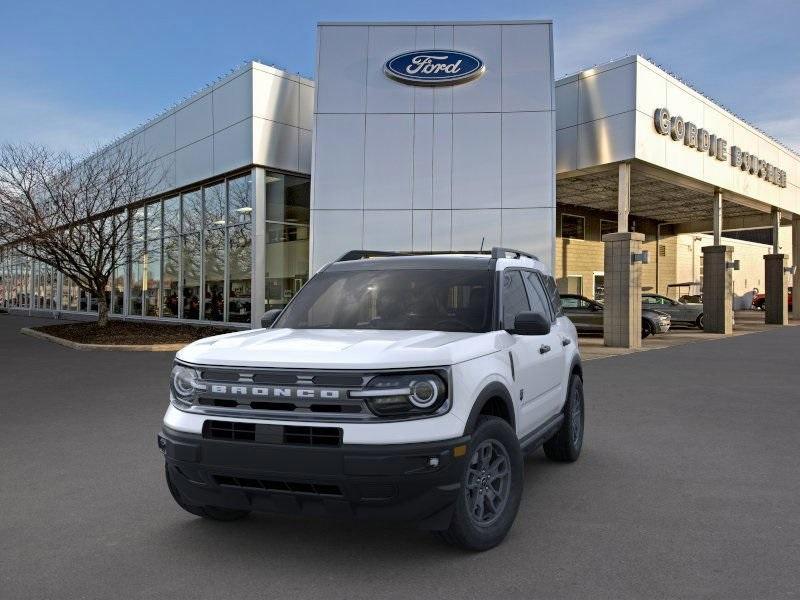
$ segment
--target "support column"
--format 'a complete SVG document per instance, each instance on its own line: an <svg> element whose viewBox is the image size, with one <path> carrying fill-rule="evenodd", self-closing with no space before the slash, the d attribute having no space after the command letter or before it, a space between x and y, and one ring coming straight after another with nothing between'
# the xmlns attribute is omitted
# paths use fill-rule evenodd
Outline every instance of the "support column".
<svg viewBox="0 0 800 600"><path fill-rule="evenodd" d="M715 193L713 203L713 246L720 246L721 242L723 221L723 202L721 190L716 190Z"/></svg>
<svg viewBox="0 0 800 600"><path fill-rule="evenodd" d="M733 328L732 287L732 272L728 267L728 263L732 262L734 246L715 245L703 247L703 327L705 332L731 335Z"/></svg>
<svg viewBox="0 0 800 600"><path fill-rule="evenodd" d="M629 226L630 204L631 172L631 167L630 163L620 163L618 171L618 232L627 232Z"/></svg>
<svg viewBox="0 0 800 600"><path fill-rule="evenodd" d="M261 319L265 311L265 304L266 288L265 284L266 270L266 238L267 234L266 213L266 177L265 170L260 167L253 167L251 174L252 230L251 229L252 259L251 284L251 328L259 328Z"/></svg>
<svg viewBox="0 0 800 600"><path fill-rule="evenodd" d="M769 324L788 325L788 285L785 270L788 260L788 255L777 253L764 255L765 265L765 323Z"/></svg>
<svg viewBox="0 0 800 600"><path fill-rule="evenodd" d="M641 347L641 261L633 261L633 254L640 254L645 234L633 232L620 232L604 235L605 302L603 320L605 347L637 348Z"/></svg>
<svg viewBox="0 0 800 600"><path fill-rule="evenodd" d="M795 300L800 289L800 216L794 215L792 221L792 266L798 267L793 276L793 300L791 317L796 320L800 320L800 301Z"/></svg>

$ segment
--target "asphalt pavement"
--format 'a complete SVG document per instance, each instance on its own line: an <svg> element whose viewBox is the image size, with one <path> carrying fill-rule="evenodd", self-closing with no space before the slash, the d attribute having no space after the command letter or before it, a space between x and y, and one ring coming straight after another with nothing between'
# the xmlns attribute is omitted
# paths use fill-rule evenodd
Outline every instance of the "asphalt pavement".
<svg viewBox="0 0 800 600"><path fill-rule="evenodd" d="M505 543L488 553L472 554L448 547L432 536L408 527L257 515L235 523L210 522L188 515L175 505L166 489L156 435L165 408L172 356L168 353L80 352L18 334L19 328L41 320L0 314L0 599L144 598L175 599L270 598L373 599L386 598L548 598L797 598L800 592L800 327L590 361L585 365L587 421L583 456L573 465L550 464L540 451L526 461L524 495L517 521Z"/></svg>

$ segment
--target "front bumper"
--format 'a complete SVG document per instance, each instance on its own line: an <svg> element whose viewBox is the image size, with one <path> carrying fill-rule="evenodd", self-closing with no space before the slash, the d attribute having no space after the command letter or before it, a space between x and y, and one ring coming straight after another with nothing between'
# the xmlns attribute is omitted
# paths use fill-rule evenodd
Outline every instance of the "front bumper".
<svg viewBox="0 0 800 600"><path fill-rule="evenodd" d="M467 462L465 447L469 442L469 436L438 442L385 445L348 445L325 447L207 439L200 435L175 431L165 427L158 436L159 449L163 452L172 481L182 497L190 504L244 510L364 519L411 521L426 529L445 529L450 522L454 502L461 488L462 475Z"/></svg>

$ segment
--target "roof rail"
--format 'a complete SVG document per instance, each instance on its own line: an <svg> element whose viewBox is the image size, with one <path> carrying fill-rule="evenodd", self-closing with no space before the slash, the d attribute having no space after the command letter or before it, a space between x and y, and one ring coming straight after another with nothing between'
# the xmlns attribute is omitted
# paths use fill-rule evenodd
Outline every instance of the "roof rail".
<svg viewBox="0 0 800 600"><path fill-rule="evenodd" d="M537 261L541 260L536 256L526 252L514 249L509 248L497 247L493 247L491 253L492 260L493 259L507 258L507 254L517 255L513 258L517 258L526 257Z"/></svg>
<svg viewBox="0 0 800 600"><path fill-rule="evenodd" d="M359 260L373 257L402 256L408 255L409 253L386 251L356 250L350 250L332 262L341 262Z"/></svg>

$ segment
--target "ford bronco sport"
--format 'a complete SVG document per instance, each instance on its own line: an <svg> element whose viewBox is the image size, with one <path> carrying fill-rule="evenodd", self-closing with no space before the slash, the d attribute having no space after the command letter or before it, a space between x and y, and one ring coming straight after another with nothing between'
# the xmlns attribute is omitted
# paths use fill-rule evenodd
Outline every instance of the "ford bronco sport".
<svg viewBox="0 0 800 600"><path fill-rule="evenodd" d="M176 502L190 513L211 519L232 520L260 511L411 521L439 533L444 540L471 550L486 550L501 542L513 524L522 497L524 456L542 446L550 460L574 462L581 452L584 424L582 371L575 328L562 313L555 282L539 259L519 251L496 248L489 254L392 255L355 250L317 272L283 310L266 313L261 329L231 333L196 341L178 352L171 375L170 401L157 442L166 459L166 482Z"/></svg>

